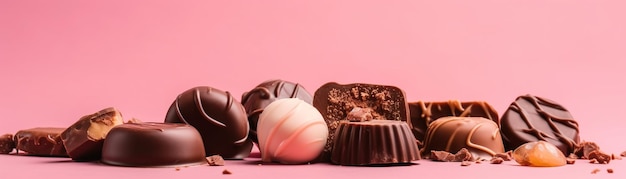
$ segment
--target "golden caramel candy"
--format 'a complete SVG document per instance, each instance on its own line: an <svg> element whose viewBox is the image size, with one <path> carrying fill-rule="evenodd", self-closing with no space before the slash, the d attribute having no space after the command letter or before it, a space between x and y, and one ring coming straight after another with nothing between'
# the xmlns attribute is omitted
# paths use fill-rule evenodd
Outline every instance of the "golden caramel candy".
<svg viewBox="0 0 626 179"><path fill-rule="evenodd" d="M543 141L538 141L534 142L529 142L520 146L513 151L513 157L517 163L524 166L547 167L551 167L562 166L566 164L566 158L560 150L554 145L550 143Z"/></svg>

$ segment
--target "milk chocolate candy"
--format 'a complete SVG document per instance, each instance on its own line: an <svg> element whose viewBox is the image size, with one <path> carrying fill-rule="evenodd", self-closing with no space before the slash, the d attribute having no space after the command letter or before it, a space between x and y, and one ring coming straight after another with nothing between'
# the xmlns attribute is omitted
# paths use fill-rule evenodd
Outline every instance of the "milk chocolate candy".
<svg viewBox="0 0 626 179"><path fill-rule="evenodd" d="M518 97L509 107L502 117L500 125L504 144L508 151L516 148L523 144L540 140L548 142L556 146L564 155L568 155L574 152L574 148L579 141L579 128L577 123L567 109L553 101L548 99L531 95L524 95Z"/></svg>
<svg viewBox="0 0 626 179"><path fill-rule="evenodd" d="M269 80L258 85L250 91L243 94L241 102L246 110L250 127L249 137L253 142L258 143L257 132L257 125L259 116L264 110L264 108L274 101L285 98L297 98L302 100L307 103L312 104L312 95L300 84L282 80Z"/></svg>
<svg viewBox="0 0 626 179"><path fill-rule="evenodd" d="M246 157L250 154L253 144L248 137L249 125L244 107L228 92L206 86L201 86L187 90L178 96L168 110L165 120L166 123L186 123L196 128L202 137L205 148L205 152L206 156L219 155L226 159L242 159Z"/></svg>
<svg viewBox="0 0 626 179"><path fill-rule="evenodd" d="M409 114L407 109L408 107L405 97L405 93L397 87L393 86L360 83L346 84L344 85L333 82L322 85L315 93L313 103L314 107L319 110L328 126L329 130L329 135L328 140L321 157L320 160L327 161L333 146L334 134L341 120L345 120L354 107L358 107L370 111L371 118L377 120L384 120L407 121Z"/></svg>
<svg viewBox="0 0 626 179"><path fill-rule="evenodd" d="M122 166L141 167L171 167L185 165L184 166L202 164L206 163L204 146L200 135L196 129L186 124L172 123L161 123L145 122L143 123L130 123L119 125L110 130L104 143L102 151L102 162L106 164Z"/></svg>
<svg viewBox="0 0 626 179"><path fill-rule="evenodd" d="M8 154L13 151L13 150L15 147L15 143L13 139L13 135L11 134L5 134L1 136L0 137L0 154Z"/></svg>
<svg viewBox="0 0 626 179"><path fill-rule="evenodd" d="M120 112L113 108L107 108L93 114L87 115L82 117L72 125L61 133L61 138L69 156L74 160L79 161L99 160L101 156L102 148L104 140L110 130L117 125L123 124L123 120Z"/></svg>
<svg viewBox="0 0 626 179"><path fill-rule="evenodd" d="M27 155L41 156L45 156L68 157L67 153L62 141L60 135L66 128L43 127L39 127L41 128L36 128L21 130L15 134L16 150L26 152Z"/></svg>
<svg viewBox="0 0 626 179"><path fill-rule="evenodd" d="M499 122L498 114L494 108L486 102L482 101L473 101L461 102L457 100L450 100L445 102L425 102L421 101L408 103L410 113L409 124L416 139L423 142L429 125L439 118L448 116L467 117L481 117L489 119L497 123Z"/></svg>
<svg viewBox="0 0 626 179"><path fill-rule="evenodd" d="M430 125L424 140L424 150L422 154L427 155L431 153L431 151L446 151L452 153L456 153L465 147L474 157L490 158L499 153L504 153L504 148L497 124L490 120L480 117L442 117L435 121Z"/></svg>

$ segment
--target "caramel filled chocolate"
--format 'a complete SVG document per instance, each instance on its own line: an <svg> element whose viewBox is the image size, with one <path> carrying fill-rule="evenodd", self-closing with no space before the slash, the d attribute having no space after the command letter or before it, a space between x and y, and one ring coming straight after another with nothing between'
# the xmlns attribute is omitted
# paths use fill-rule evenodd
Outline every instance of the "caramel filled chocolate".
<svg viewBox="0 0 626 179"><path fill-rule="evenodd" d="M69 156L74 160L80 161L99 160L101 156L102 146L105 138L110 130L114 127L123 123L123 120L120 112L113 108L107 108L93 114L87 115L82 117L76 122L64 131L61 134L61 138Z"/></svg>
<svg viewBox="0 0 626 179"><path fill-rule="evenodd" d="M448 116L467 117L481 117L489 119L497 123L499 122L498 114L494 108L486 102L482 101L475 101L461 102L457 100L450 100L446 102L425 102L421 101L408 103L410 113L409 124L416 139L423 142L429 125L439 118Z"/></svg>
<svg viewBox="0 0 626 179"><path fill-rule="evenodd" d="M166 166L173 166L202 164L206 163L204 146L200 135L196 129L186 124L168 123L157 123L148 122L144 123L130 123L119 125L111 129L104 143L102 151L102 162L108 164L113 165L139 167Z"/></svg>
<svg viewBox="0 0 626 179"><path fill-rule="evenodd" d="M27 155L42 156L47 156L66 157L68 156L65 148L59 135L66 129L64 128L56 128L46 127L44 128L36 128L21 130L16 133L14 137L16 149L20 151L26 152Z"/></svg>
<svg viewBox="0 0 626 179"><path fill-rule="evenodd" d="M253 89L243 94L241 102L246 110L250 127L249 137L253 142L258 143L257 132L257 126L259 115L263 112L265 107L274 101L284 98L298 98L310 104L312 103L312 95L300 84L282 80L269 80L271 81L266 81L258 85Z"/></svg>
<svg viewBox="0 0 626 179"><path fill-rule="evenodd" d="M13 150L15 147L15 143L13 139L13 135L11 134L5 134L1 136L0 137L0 154L8 154L13 151Z"/></svg>
<svg viewBox="0 0 626 179"><path fill-rule="evenodd" d="M201 86L187 90L178 96L168 110L165 120L166 123L186 123L196 128L202 137L205 148L206 156L219 155L227 159L242 159L246 157L250 154L253 144L248 137L249 125L244 107L228 92L206 86Z"/></svg>
<svg viewBox="0 0 626 179"><path fill-rule="evenodd" d="M386 120L407 121L409 114L407 110L408 106L405 99L405 95L403 91L397 87L393 86L357 83L343 85L333 82L322 85L315 93L313 103L314 107L319 110L328 126L329 130L329 135L328 140L321 157L322 162L328 160L333 145L334 135L340 120L346 120L350 112L356 107L367 110L373 120Z"/></svg>
<svg viewBox="0 0 626 179"><path fill-rule="evenodd" d="M507 150L512 150L526 143L542 140L550 143L556 146L566 156L574 152L575 147L579 142L579 129L578 124L571 115L568 110L561 105L555 102L545 98L529 95L519 96L514 102L513 102L502 116L500 126L504 143Z"/></svg>
<svg viewBox="0 0 626 179"><path fill-rule="evenodd" d="M429 128L425 137L424 146L422 154L427 155L431 153L431 151L446 151L454 154L465 147L474 157L490 158L499 153L504 153L504 147L497 124L490 120L480 117L442 117L430 124Z"/></svg>

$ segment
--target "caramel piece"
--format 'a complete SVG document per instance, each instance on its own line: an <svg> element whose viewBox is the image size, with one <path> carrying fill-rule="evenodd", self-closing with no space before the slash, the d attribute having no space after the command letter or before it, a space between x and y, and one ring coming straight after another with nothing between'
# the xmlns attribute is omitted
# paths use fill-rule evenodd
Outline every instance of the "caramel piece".
<svg viewBox="0 0 626 179"><path fill-rule="evenodd" d="M518 164L525 166L548 167L562 166L566 164L566 159L562 152L554 145L550 143L543 141L539 141L535 142L530 142L522 145L517 148L513 153L513 157Z"/></svg>
<svg viewBox="0 0 626 179"><path fill-rule="evenodd" d="M100 160L104 140L109 131L114 127L124 123L120 112L113 108L107 108L93 114L87 115L82 117L75 123L61 133L61 138L69 156L74 160L81 161Z"/></svg>

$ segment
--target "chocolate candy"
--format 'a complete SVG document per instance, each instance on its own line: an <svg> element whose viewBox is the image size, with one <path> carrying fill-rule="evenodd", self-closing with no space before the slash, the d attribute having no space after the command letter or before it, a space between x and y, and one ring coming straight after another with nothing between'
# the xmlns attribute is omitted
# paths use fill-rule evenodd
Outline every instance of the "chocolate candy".
<svg viewBox="0 0 626 179"><path fill-rule="evenodd" d="M67 153L60 136L60 134L66 129L64 128L43 127L45 128L35 128L22 130L18 131L15 135L16 149L19 151L24 151L27 155L42 156L51 156L68 157Z"/></svg>
<svg viewBox="0 0 626 179"><path fill-rule="evenodd" d="M123 123L122 115L119 111L113 108L107 108L93 114L87 115L82 117L72 125L61 133L61 138L69 156L74 160L80 161L99 160L101 156L102 146L105 138L110 130L114 127Z"/></svg>
<svg viewBox="0 0 626 179"><path fill-rule="evenodd" d="M461 102L457 100L450 100L445 102L425 102L421 101L408 103L410 113L409 124L416 139L423 142L429 125L438 118L447 116L470 117L483 117L492 120L497 123L499 122L498 115L494 108L486 102L482 101L475 101Z"/></svg>
<svg viewBox="0 0 626 179"><path fill-rule="evenodd" d="M253 89L243 94L241 102L246 110L250 127L250 132L249 137L253 142L258 143L257 134L257 123L260 115L265 107L277 99L288 98L298 98L310 104L312 103L312 96L302 85L288 81L278 80L269 80L258 85Z"/></svg>
<svg viewBox="0 0 626 179"><path fill-rule="evenodd" d="M414 137L406 123L402 121L382 120L374 120L362 122L352 122L344 120L340 122L334 140L335 145L332 150L331 160L333 164L346 165L367 165L396 164L409 163L412 161L420 159L420 152Z"/></svg>
<svg viewBox="0 0 626 179"><path fill-rule="evenodd" d="M327 142L328 132L327 126L318 110L308 103L302 100L294 98L287 98L277 100L268 105L260 116L258 123L259 146L263 162L270 162L275 161L286 164L296 164L307 163L318 157Z"/></svg>
<svg viewBox="0 0 626 179"><path fill-rule="evenodd" d="M200 135L196 129L186 124L170 123L158 123L147 122L143 123L130 123L119 125L111 129L104 143L102 151L102 162L106 164L122 166L142 167L163 166L173 166L203 164L206 163L204 146Z"/></svg>
<svg viewBox="0 0 626 179"><path fill-rule="evenodd" d="M405 99L405 95L403 91L397 87L391 86L358 83L341 85L341 84L331 82L323 85L315 92L314 97L313 104L320 112L324 118L329 128L329 137L321 160L324 161L328 158L333 146L334 134L339 124L339 120L346 120L348 113L357 107L370 111L372 119L381 120L388 120L407 121L409 114L407 110L408 106Z"/></svg>
<svg viewBox="0 0 626 179"><path fill-rule="evenodd" d="M425 137L423 152L422 154L427 155L431 153L431 151L446 151L451 153L455 153L464 148L471 152L473 157L490 158L499 153L504 153L504 148L497 124L491 120L480 117L442 117L431 123Z"/></svg>
<svg viewBox="0 0 626 179"><path fill-rule="evenodd" d="M13 150L15 147L15 143L13 139L13 135L11 134L5 134L1 136L0 137L0 154L8 154L13 151Z"/></svg>
<svg viewBox="0 0 626 179"><path fill-rule="evenodd" d="M504 144L508 151L516 148L525 143L542 140L550 143L556 146L564 155L568 155L574 151L575 146L579 141L579 131L578 124L564 107L548 99L530 95L520 96L511 104L506 112L502 115L500 126Z"/></svg>
<svg viewBox="0 0 626 179"><path fill-rule="evenodd" d="M534 142L530 142L522 145L513 151L512 155L516 162L523 166L548 167L553 167L566 165L567 161L565 155L558 149L553 144L543 141L536 141Z"/></svg>
<svg viewBox="0 0 626 179"><path fill-rule="evenodd" d="M246 157L250 154L253 144L248 137L249 125L244 107L227 92L207 86L200 86L188 90L179 95L168 110L165 120L168 123L186 123L196 128L202 137L205 149L206 156L216 155L220 155L226 159L242 159Z"/></svg>

